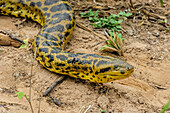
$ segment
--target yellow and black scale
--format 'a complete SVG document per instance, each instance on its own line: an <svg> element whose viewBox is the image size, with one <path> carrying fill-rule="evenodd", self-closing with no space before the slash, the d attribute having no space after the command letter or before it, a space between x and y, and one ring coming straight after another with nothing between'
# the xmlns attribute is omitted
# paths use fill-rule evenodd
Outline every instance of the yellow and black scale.
<svg viewBox="0 0 170 113"><path fill-rule="evenodd" d="M114 80L121 79L128 77L133 73L134 67L122 60L121 59L108 56L102 56L94 54L74 53L63 51L64 46L66 45L70 38L74 28L76 26L74 12L67 0L0 0L0 14L5 15L11 15L19 17L29 18L37 22L42 25L42 28L36 37L33 43L33 50L36 54L36 58L44 67L53 72L59 73L64 75L68 75L72 77L84 79L88 80L92 82L101 83L109 82Z"/></svg>

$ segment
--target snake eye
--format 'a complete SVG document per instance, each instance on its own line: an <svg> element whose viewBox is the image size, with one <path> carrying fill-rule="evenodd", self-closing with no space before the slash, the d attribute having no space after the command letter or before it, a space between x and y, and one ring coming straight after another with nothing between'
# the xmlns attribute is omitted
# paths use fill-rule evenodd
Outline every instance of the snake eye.
<svg viewBox="0 0 170 113"><path fill-rule="evenodd" d="M119 69L118 65L114 65L114 69L117 70Z"/></svg>

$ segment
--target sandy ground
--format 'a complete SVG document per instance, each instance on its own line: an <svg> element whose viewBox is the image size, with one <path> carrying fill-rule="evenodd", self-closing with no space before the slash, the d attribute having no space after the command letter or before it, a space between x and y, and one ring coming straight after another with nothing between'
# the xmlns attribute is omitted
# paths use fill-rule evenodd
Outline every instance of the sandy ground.
<svg viewBox="0 0 170 113"><path fill-rule="evenodd" d="M127 60L127 62L135 66L135 71L133 75L126 79L104 84L96 84L72 78L69 78L65 80L60 84L46 97L42 97L42 93L60 76L45 69L36 61L34 61L32 83L32 103L35 113L38 111L39 105L39 99L41 96L40 107L41 113L75 113L84 112L90 106L89 112L100 113L103 109L108 113L158 113L168 100L170 97L170 34L166 27L153 21L154 20L147 21L147 15L138 14L142 18L129 19L125 22L123 22L122 26L124 30L123 35L126 39L124 56L120 58ZM25 98L19 99L17 97L16 92L24 92L28 97L29 93L29 80L31 64L31 61L28 54L24 48L20 49L9 46L0 46L0 113L30 113L31 111L28 103ZM66 48L67 51L75 52L94 53L105 55L116 56L106 52L104 53L98 50L105 44L105 40L98 37L89 32L77 27L76 27L72 38ZM23 38L34 37L40 29L40 26L31 21L23 21L24 19L12 17L0 16L0 30L7 31ZM153 12L163 16L170 14L168 7L170 7L170 3L166 0L162 9L160 6L159 0L143 0L143 3ZM82 19L79 15L81 9L87 9L96 5L92 4L92 0L86 1L88 2L74 0L71 3L76 12L77 21L87 26L91 29L93 29L89 24L88 19ZM106 14L108 12L113 13L117 13L121 10L127 9L126 4L124 4L120 1L113 2L112 0L104 2L97 1L97 2L118 8L105 11ZM51 100L52 96L56 98L61 102L60 106L55 105ZM96 32L99 31L103 34L103 31L94 29ZM139 25L142 21L145 23L139 27ZM170 17L166 16L169 20ZM126 7L119 7L124 6Z"/></svg>

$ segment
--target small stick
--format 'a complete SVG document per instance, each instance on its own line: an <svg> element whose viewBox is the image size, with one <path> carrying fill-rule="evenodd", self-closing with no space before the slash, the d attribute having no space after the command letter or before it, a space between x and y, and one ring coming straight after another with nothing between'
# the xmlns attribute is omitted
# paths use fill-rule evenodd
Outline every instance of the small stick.
<svg viewBox="0 0 170 113"><path fill-rule="evenodd" d="M89 105L89 107L83 112L86 113L87 113L87 112L92 106L93 105Z"/></svg>
<svg viewBox="0 0 170 113"><path fill-rule="evenodd" d="M77 22L76 25L81 28L88 31L93 33L95 35L105 40L107 40L107 39L104 35L97 33L93 31L81 24Z"/></svg>
<svg viewBox="0 0 170 113"><path fill-rule="evenodd" d="M57 84L58 84L67 77L65 76L60 76L48 89L44 92L43 96L47 96Z"/></svg>
<svg viewBox="0 0 170 113"><path fill-rule="evenodd" d="M10 38L19 42L23 44L26 44L22 41L24 40L21 40L11 34L9 34L9 36Z"/></svg>
<svg viewBox="0 0 170 113"><path fill-rule="evenodd" d="M24 95L27 101L28 101L31 108L32 113L34 113L34 112L31 102L26 95Z"/></svg>
<svg viewBox="0 0 170 113"><path fill-rule="evenodd" d="M54 97L53 98L54 103L58 106L62 104Z"/></svg>

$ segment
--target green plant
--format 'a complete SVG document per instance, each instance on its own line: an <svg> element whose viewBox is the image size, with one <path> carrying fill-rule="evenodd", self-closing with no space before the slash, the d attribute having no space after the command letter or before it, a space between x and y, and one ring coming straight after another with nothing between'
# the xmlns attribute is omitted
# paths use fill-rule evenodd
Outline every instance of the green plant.
<svg viewBox="0 0 170 113"><path fill-rule="evenodd" d="M163 0L160 0L161 5L163 8Z"/></svg>
<svg viewBox="0 0 170 113"><path fill-rule="evenodd" d="M31 102L26 95L22 92L16 92L17 96L19 99L23 98L23 95L25 97L29 104L31 109L32 113L34 113Z"/></svg>
<svg viewBox="0 0 170 113"><path fill-rule="evenodd" d="M99 11L94 12L90 9L88 13L80 13L81 15L81 17L88 17L90 21L95 22L90 25L94 26L96 28L103 28L110 29L116 32L121 30L121 26L120 25L123 21L124 19L132 15L132 13L127 13L120 11L120 13L116 15L117 14L111 14L111 15L107 17L99 18L98 13Z"/></svg>
<svg viewBox="0 0 170 113"><path fill-rule="evenodd" d="M120 24L128 17L132 15L132 13L125 13L124 11L120 11L117 15L115 14L111 14L111 15L107 17L99 18L98 13L100 11L97 11L95 12L90 9L88 13L80 13L81 15L81 17L88 17L90 21L95 22L91 24L94 28L105 28L111 30L113 30L109 32L110 36L106 36L110 39L106 40L107 44L108 45L103 46L100 50L113 52L117 52L119 55L123 55L123 46L125 38L122 38L122 34L116 32L121 31L121 26Z"/></svg>
<svg viewBox="0 0 170 113"><path fill-rule="evenodd" d="M122 34L118 33L115 33L110 31L109 34L111 35L106 37L108 37L108 40L105 41L107 41L107 45L104 46L99 50L112 52L116 52L120 55L123 55L123 47L125 39L126 38L122 38Z"/></svg>
<svg viewBox="0 0 170 113"><path fill-rule="evenodd" d="M167 104L163 107L160 113L164 113L169 107L170 109L170 99Z"/></svg>
<svg viewBox="0 0 170 113"><path fill-rule="evenodd" d="M24 96L29 103L29 104L31 108L32 113L34 113L31 102L31 92L32 80L31 79L32 79L33 65L33 60L34 62L33 58L29 52L28 43L28 38L24 40L24 43L26 44L22 44L20 47L20 50L22 48L26 48L27 50L27 52L31 60L31 70L30 81L30 85L29 94L29 98L22 92L17 92L18 96L19 100L20 99Z"/></svg>

